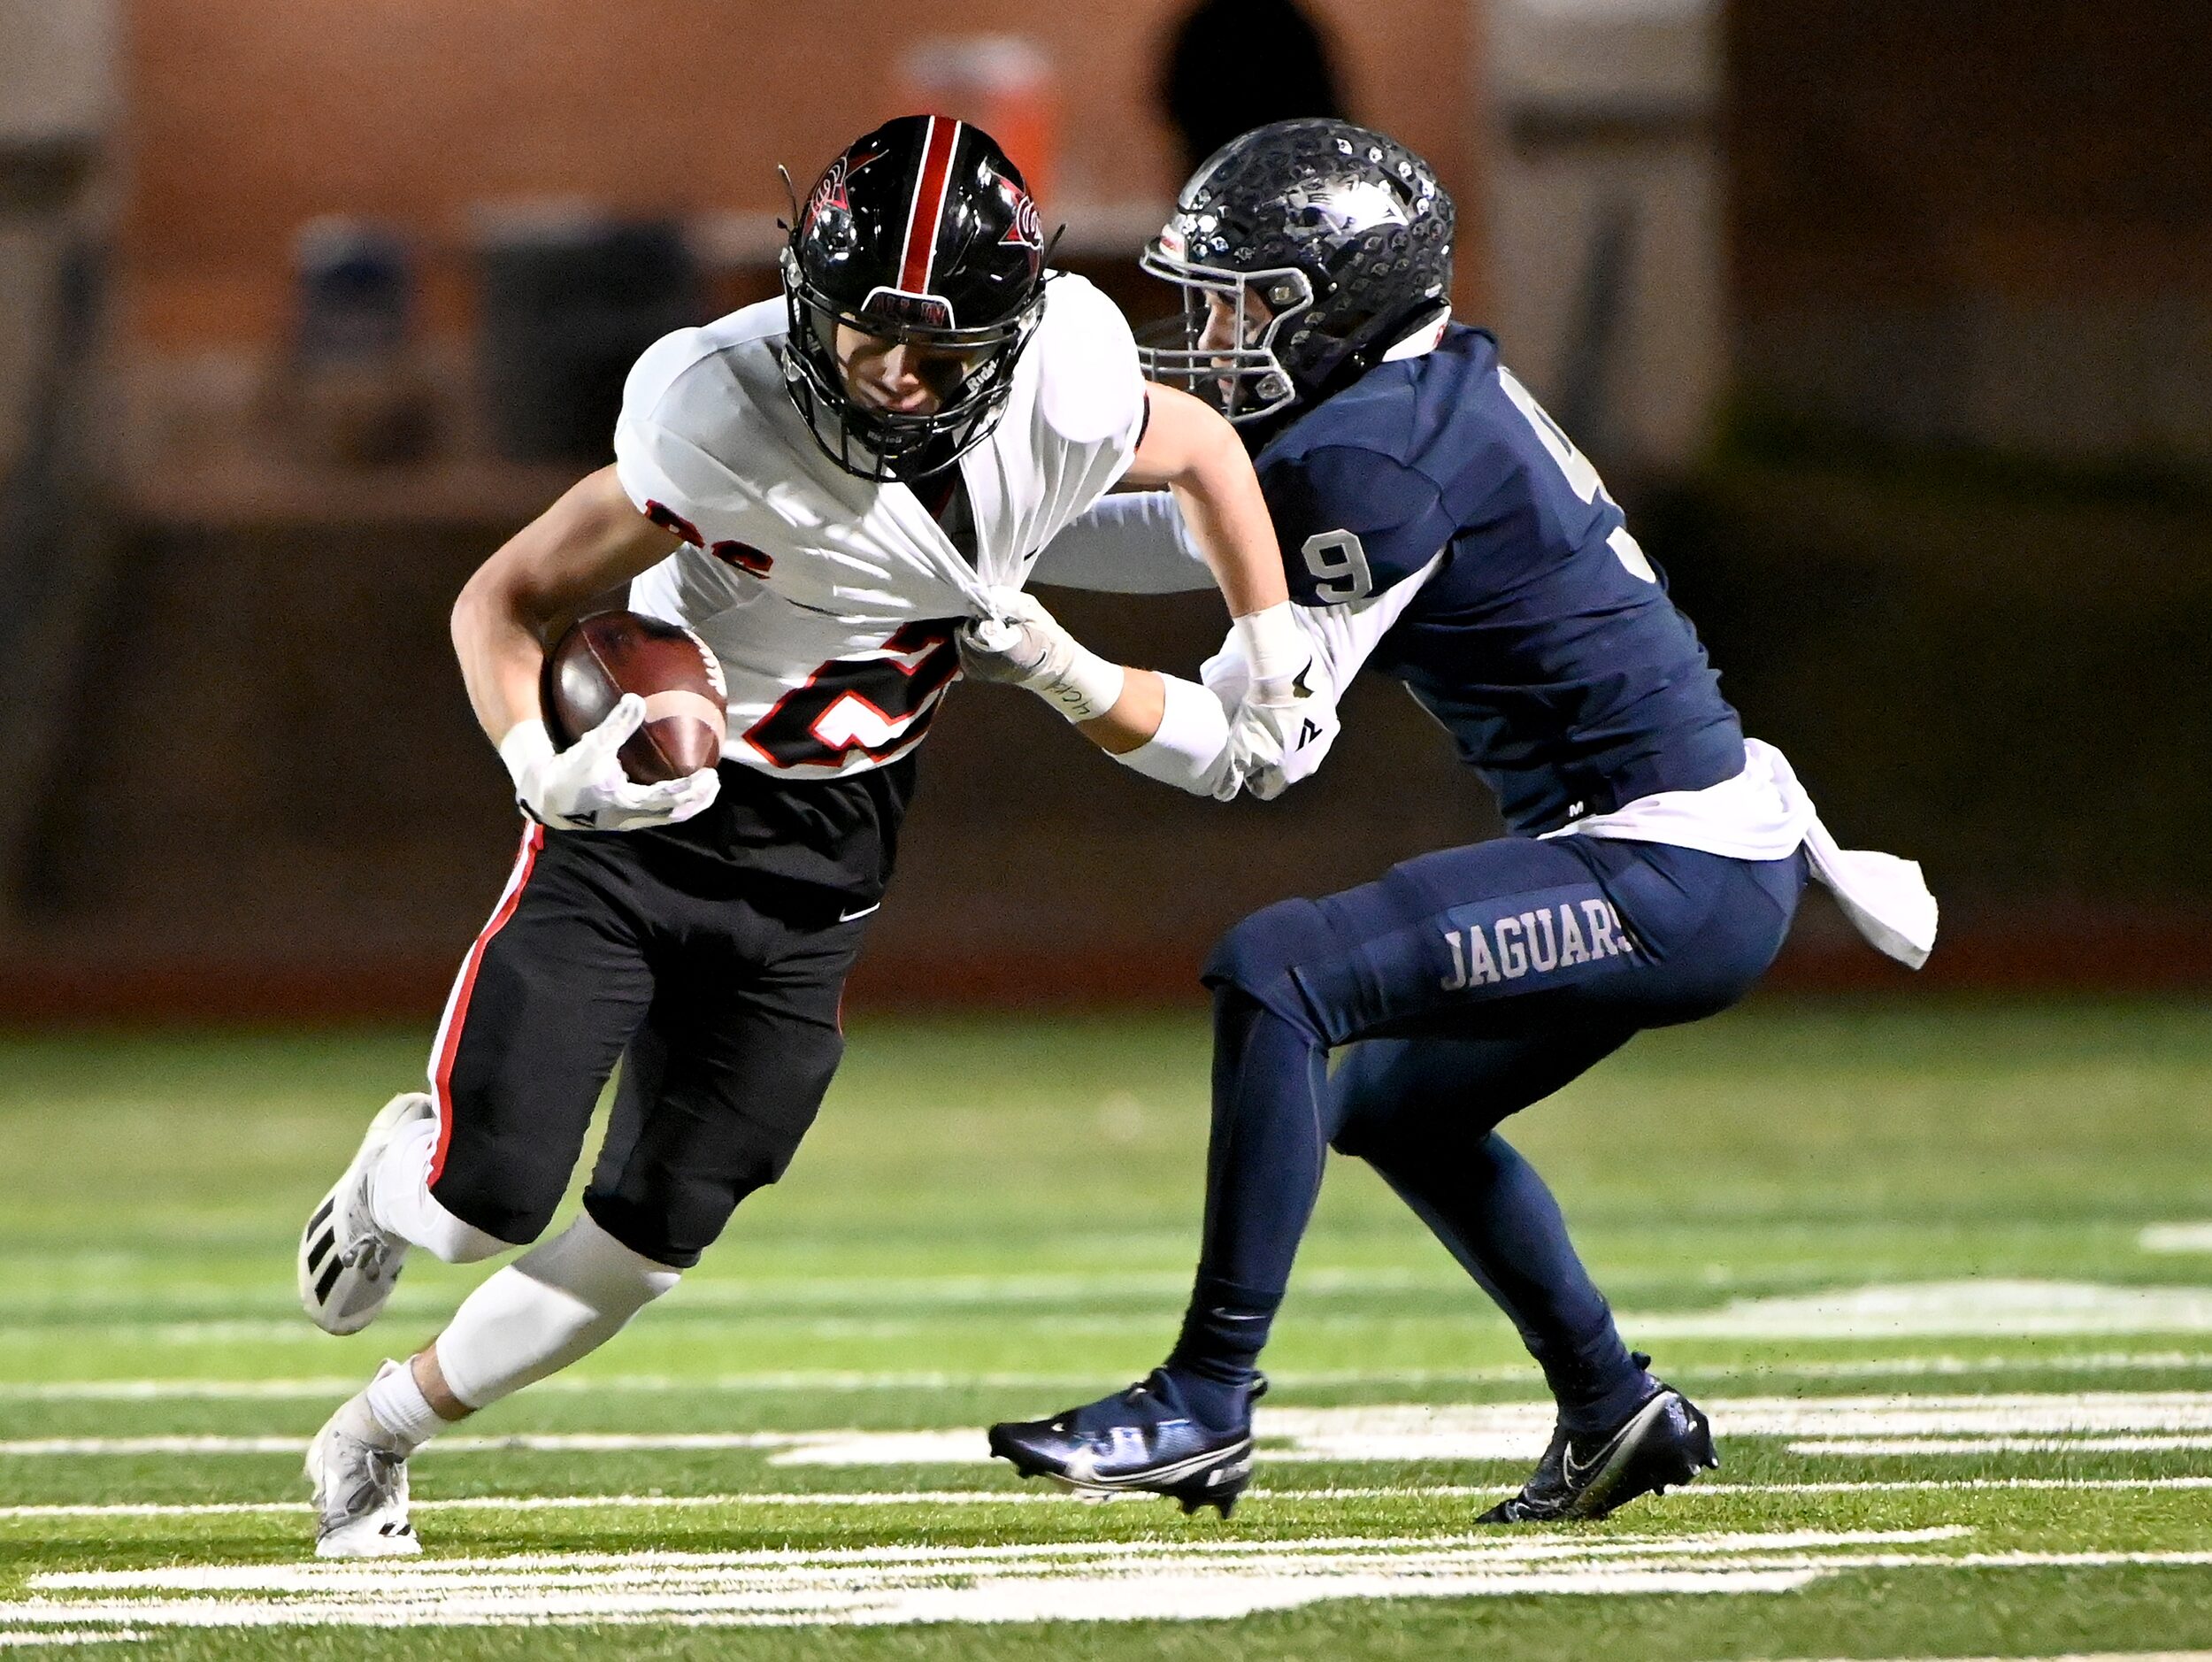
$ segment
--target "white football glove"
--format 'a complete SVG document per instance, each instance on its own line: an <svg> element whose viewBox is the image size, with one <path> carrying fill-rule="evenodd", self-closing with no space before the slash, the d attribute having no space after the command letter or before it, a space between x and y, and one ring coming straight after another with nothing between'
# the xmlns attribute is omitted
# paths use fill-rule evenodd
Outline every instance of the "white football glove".
<svg viewBox="0 0 2212 1662"><path fill-rule="evenodd" d="M992 595L997 615L968 620L959 628L956 639L964 673L972 680L1020 687L1036 693L1071 721L1088 721L1106 713L1121 696L1125 671L1084 647L1034 597L1018 590L999 588Z"/></svg>
<svg viewBox="0 0 2212 1662"><path fill-rule="evenodd" d="M1286 689L1271 689L1273 697L1256 692L1240 643L1233 636L1201 669L1202 682L1230 706L1225 789L1215 792L1225 799L1240 788L1261 800L1271 800L1316 770L1327 754L1341 727L1333 690L1318 655L1310 657Z"/></svg>
<svg viewBox="0 0 2212 1662"><path fill-rule="evenodd" d="M616 753L645 721L645 700L627 693L603 720L565 750L556 751L542 720L519 722L501 743L500 751L514 781L518 805L533 818L553 829L626 831L680 822L702 812L713 802L718 789L718 773L710 766L675 781L640 786L628 778Z"/></svg>
<svg viewBox="0 0 2212 1662"><path fill-rule="evenodd" d="M1029 688L1038 680L1051 678L1055 665L1071 663L1078 643L1036 598L1022 591L1000 589L991 591L997 615L969 619L957 631L957 643L964 673L970 680Z"/></svg>

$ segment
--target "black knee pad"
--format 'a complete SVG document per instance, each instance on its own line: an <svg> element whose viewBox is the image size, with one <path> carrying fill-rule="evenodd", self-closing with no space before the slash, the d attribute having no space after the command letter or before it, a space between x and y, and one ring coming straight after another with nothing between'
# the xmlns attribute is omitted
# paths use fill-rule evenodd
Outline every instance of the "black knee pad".
<svg viewBox="0 0 2212 1662"><path fill-rule="evenodd" d="M572 1174L543 1158L536 1146L519 1146L519 1139L456 1135L449 1148L447 1160L429 1191L437 1202L461 1221L512 1245L526 1245L537 1240L551 1223Z"/></svg>
<svg viewBox="0 0 2212 1662"><path fill-rule="evenodd" d="M675 1268L690 1268L719 1235L737 1205L749 1195L781 1179L795 1156L803 1125L782 1135L762 1137L731 1158L689 1163L633 1162L618 1172L596 1177L584 1196L587 1210L607 1234L638 1254Z"/></svg>

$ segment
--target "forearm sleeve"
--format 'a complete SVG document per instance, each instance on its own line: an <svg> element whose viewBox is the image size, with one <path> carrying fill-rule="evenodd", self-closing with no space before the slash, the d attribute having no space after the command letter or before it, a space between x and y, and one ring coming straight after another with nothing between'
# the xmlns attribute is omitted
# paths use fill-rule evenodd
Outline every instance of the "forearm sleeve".
<svg viewBox="0 0 2212 1662"><path fill-rule="evenodd" d="M1163 594L1213 588L1214 581L1169 491L1142 491L1105 496L1053 539L1041 553L1030 579L1033 583L1115 593Z"/></svg>
<svg viewBox="0 0 2212 1662"><path fill-rule="evenodd" d="M1161 724L1153 737L1137 749L1116 755L1115 760L1149 778L1194 794L1226 799L1235 795L1240 781L1231 770L1229 712L1208 688L1164 673L1164 702Z"/></svg>

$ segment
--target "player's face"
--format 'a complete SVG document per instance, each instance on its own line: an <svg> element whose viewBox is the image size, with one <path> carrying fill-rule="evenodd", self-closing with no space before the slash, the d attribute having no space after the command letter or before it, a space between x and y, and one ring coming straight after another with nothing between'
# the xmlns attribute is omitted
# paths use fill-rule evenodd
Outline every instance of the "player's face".
<svg viewBox="0 0 2212 1662"><path fill-rule="evenodd" d="M1217 368L1229 369L1233 361L1225 355L1236 348L1253 345L1262 337L1273 314L1260 297L1248 289L1241 296L1241 313L1237 304L1223 294L1210 291L1207 296L1207 320L1198 343L1200 350L1225 354L1213 361ZM1238 378L1227 374L1216 381L1223 409L1233 408Z"/></svg>
<svg viewBox="0 0 2212 1662"><path fill-rule="evenodd" d="M1207 293L1208 319L1199 342L1200 350L1226 352L1238 347L1252 345L1258 340L1274 314L1257 295L1248 290L1242 295L1240 319L1235 305L1227 296L1217 292Z"/></svg>
<svg viewBox="0 0 2212 1662"><path fill-rule="evenodd" d="M959 350L871 335L840 321L835 329L834 353L849 396L863 409L891 414L928 415L935 412L989 355L989 348Z"/></svg>

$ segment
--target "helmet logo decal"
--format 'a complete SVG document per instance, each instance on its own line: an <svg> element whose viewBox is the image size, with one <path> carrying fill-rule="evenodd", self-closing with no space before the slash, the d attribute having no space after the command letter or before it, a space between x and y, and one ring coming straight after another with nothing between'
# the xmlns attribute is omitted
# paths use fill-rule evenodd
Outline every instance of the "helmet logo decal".
<svg viewBox="0 0 2212 1662"><path fill-rule="evenodd" d="M1041 250L1044 245L1041 217L1035 202L1025 190L1012 186L1013 206L1012 221L1002 241L1005 244L1018 245Z"/></svg>
<svg viewBox="0 0 2212 1662"><path fill-rule="evenodd" d="M1329 181L1297 186L1283 196L1281 212L1286 226L1323 231L1336 235L1350 235L1382 224L1407 225L1409 221L1404 205L1386 187L1366 181Z"/></svg>
<svg viewBox="0 0 2212 1662"><path fill-rule="evenodd" d="M1011 220L1000 242L1002 246L1021 246L1041 251L1044 244L1041 219L1036 203L1021 182L986 163L987 171L1001 190Z"/></svg>
<svg viewBox="0 0 2212 1662"><path fill-rule="evenodd" d="M910 295L929 295L941 219L948 197L953 158L964 124L948 118L928 116L928 127L908 218L901 261L898 289Z"/></svg>
<svg viewBox="0 0 2212 1662"><path fill-rule="evenodd" d="M877 150L859 158L843 154L833 159L809 197L803 226L810 229L823 212L832 210L850 213L850 201L847 187L849 179L883 157L886 152Z"/></svg>

